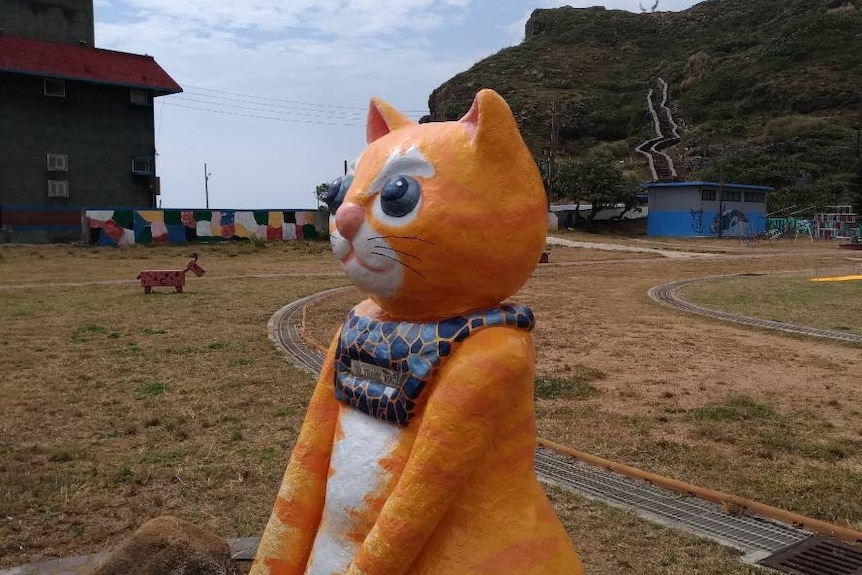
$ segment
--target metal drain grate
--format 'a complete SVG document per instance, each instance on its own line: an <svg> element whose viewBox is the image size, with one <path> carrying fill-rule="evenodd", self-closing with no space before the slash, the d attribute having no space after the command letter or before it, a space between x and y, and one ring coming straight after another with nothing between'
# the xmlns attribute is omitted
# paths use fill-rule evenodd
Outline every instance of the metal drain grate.
<svg viewBox="0 0 862 575"><path fill-rule="evenodd" d="M862 549L854 547L835 540L818 537L813 537L782 550L761 561L761 565L796 575L862 575Z"/></svg>

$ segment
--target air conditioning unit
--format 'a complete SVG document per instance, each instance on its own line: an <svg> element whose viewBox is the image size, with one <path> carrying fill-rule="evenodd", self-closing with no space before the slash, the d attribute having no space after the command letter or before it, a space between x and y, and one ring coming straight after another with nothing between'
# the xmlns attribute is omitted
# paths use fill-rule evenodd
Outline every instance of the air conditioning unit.
<svg viewBox="0 0 862 575"><path fill-rule="evenodd" d="M144 106L152 106L152 100L149 92L145 90L135 89L130 89L130 103L135 105Z"/></svg>
<svg viewBox="0 0 862 575"><path fill-rule="evenodd" d="M152 157L138 157L132 159L132 173L136 175L149 176L155 175L155 159Z"/></svg>
<svg viewBox="0 0 862 575"><path fill-rule="evenodd" d="M64 80L45 78L43 81L43 91L44 95L53 97L66 98L65 82Z"/></svg>

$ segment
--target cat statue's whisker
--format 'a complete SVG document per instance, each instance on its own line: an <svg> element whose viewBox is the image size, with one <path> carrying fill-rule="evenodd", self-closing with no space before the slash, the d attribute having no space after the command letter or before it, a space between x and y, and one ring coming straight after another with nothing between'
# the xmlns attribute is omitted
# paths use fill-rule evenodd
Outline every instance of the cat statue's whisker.
<svg viewBox="0 0 862 575"><path fill-rule="evenodd" d="M372 254L380 256L388 259L394 261L409 270L412 271L424 279L425 277L423 274L413 267L403 262L396 258L386 254L374 251L373 250Z"/></svg>
<svg viewBox="0 0 862 575"><path fill-rule="evenodd" d="M379 249L388 250L397 254L412 258L418 261L423 261L420 257L405 251L398 250L389 246L384 245L380 244L375 244L372 249Z"/></svg>
<svg viewBox="0 0 862 575"><path fill-rule="evenodd" d="M387 236L376 236L367 238L367 241L371 241L381 239L400 239L421 241L430 245L436 245L435 243L423 238L411 236L385 235Z"/></svg>

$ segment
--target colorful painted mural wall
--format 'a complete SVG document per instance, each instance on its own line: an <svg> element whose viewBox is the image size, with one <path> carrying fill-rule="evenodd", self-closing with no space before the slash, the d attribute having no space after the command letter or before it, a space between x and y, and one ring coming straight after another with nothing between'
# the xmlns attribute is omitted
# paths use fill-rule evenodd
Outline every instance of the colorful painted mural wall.
<svg viewBox="0 0 862 575"><path fill-rule="evenodd" d="M236 239L258 239L270 241L317 239L328 232L328 220L326 214L318 211L272 210L188 210L171 209L150 210L119 209L115 210L86 210L85 217L87 236L91 244L106 245L120 245L220 241Z"/></svg>
<svg viewBox="0 0 862 575"><path fill-rule="evenodd" d="M754 211L744 212L739 209L728 209L719 214L717 210L691 209L686 212L664 212L651 209L648 216L647 231L647 236L684 237L716 237L720 235L724 237L743 237L751 235L764 233L766 229L766 219L763 213Z"/></svg>

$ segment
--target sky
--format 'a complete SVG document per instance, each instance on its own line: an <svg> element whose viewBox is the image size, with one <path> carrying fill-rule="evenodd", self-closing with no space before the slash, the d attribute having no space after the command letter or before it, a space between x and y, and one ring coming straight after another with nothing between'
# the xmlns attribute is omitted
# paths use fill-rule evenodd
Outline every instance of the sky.
<svg viewBox="0 0 862 575"><path fill-rule="evenodd" d="M370 97L377 96L416 120L427 112L428 96L440 84L484 58L523 39L524 24L533 9L563 6L585 7L601 4L609 8L640 12L638 0L587 1L521 0L174 0L94 0L96 47L150 55L185 89L182 94L156 98L154 109L158 174L161 178L161 208L204 208L208 187L210 208L316 208L314 188L341 175L344 160L352 161L365 145L365 120ZM697 3L693 0L660 0L660 11L681 11ZM654 0L642 0L648 9Z"/></svg>

